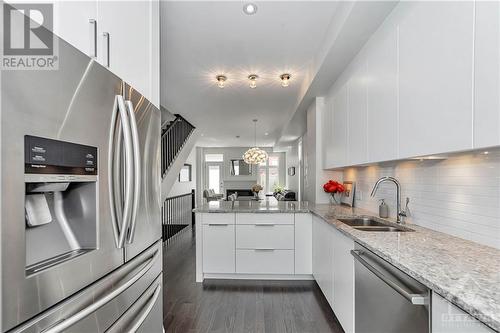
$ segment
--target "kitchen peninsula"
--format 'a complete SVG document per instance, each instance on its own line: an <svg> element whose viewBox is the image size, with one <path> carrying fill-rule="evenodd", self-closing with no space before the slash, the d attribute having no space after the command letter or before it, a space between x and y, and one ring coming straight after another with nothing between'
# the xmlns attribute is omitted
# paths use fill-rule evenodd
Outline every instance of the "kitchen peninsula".
<svg viewBox="0 0 500 333"><path fill-rule="evenodd" d="M431 290L433 325L437 327L442 323L437 319L449 315L470 316L470 320L477 323L477 332L491 332L490 328L500 330L500 286L499 282L500 260L499 250L412 224L405 226L412 231L404 232L373 232L360 230L343 223L339 219L375 215L363 209L328 205L313 205L306 202L281 202L269 201L232 202L212 202L196 209L196 255L197 282L208 278L245 279L315 279L344 327L354 326L355 263L351 253L359 244ZM389 219L386 224L398 226Z"/></svg>

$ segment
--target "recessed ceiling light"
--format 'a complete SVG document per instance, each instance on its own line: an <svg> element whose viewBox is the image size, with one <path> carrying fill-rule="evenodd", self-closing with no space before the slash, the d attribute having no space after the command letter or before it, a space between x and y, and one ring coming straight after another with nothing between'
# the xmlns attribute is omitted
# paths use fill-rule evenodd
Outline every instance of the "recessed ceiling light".
<svg viewBox="0 0 500 333"><path fill-rule="evenodd" d="M270 134L267 132L265 132L265 136L268 136Z"/></svg>
<svg viewBox="0 0 500 333"><path fill-rule="evenodd" d="M284 87L288 87L289 85L289 81L291 77L291 75L287 73L283 73L285 74L280 75L281 82L281 86Z"/></svg>
<svg viewBox="0 0 500 333"><path fill-rule="evenodd" d="M490 153L488 151L484 151L483 153L484 155L488 155Z"/></svg>
<svg viewBox="0 0 500 333"><path fill-rule="evenodd" d="M248 78L250 81L249 87L253 89L255 89L257 87L257 83L258 75L254 74L252 74L248 76Z"/></svg>
<svg viewBox="0 0 500 333"><path fill-rule="evenodd" d="M223 88L225 87L225 82L227 79L227 77L223 75L217 75L216 78L218 87L222 89Z"/></svg>
<svg viewBox="0 0 500 333"><path fill-rule="evenodd" d="M257 5L253 3L248 3L243 6L243 12L248 15L252 15L256 13L257 11Z"/></svg>

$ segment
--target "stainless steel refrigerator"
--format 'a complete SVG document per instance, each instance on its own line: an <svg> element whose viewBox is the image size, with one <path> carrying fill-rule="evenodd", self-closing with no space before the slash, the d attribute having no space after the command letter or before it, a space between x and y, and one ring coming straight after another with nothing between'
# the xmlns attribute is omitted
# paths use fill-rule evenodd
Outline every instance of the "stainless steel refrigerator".
<svg viewBox="0 0 500 333"><path fill-rule="evenodd" d="M2 332L123 332L136 331L149 333L162 331L162 260L160 206L160 111L142 95L95 61L59 39L58 70L14 70L1 72L1 185L0 258L1 290L0 319Z"/></svg>

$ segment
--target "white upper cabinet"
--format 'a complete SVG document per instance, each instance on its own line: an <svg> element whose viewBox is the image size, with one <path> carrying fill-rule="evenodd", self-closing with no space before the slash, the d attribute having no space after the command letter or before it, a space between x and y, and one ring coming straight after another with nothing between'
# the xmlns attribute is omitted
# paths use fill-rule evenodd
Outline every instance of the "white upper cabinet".
<svg viewBox="0 0 500 333"><path fill-rule="evenodd" d="M472 78L473 68L473 2L412 2L401 4L402 16L399 27L399 158L462 150L472 148L472 102L473 82Z"/></svg>
<svg viewBox="0 0 500 333"><path fill-rule="evenodd" d="M150 89L150 77L149 73L150 63L150 45L151 41L150 34L150 1L98 1L98 20L99 44L98 61L135 88L141 93L147 96Z"/></svg>
<svg viewBox="0 0 500 333"><path fill-rule="evenodd" d="M325 169L334 167L334 161L332 152L331 145L333 141L332 121L333 105L333 98L328 96L325 100L325 104L322 121L322 139L323 167Z"/></svg>
<svg viewBox="0 0 500 333"><path fill-rule="evenodd" d="M349 118L348 109L348 92L347 85L345 85L337 91L333 97L332 122L332 132L331 141L326 149L330 150L332 166L337 167L347 165L348 161L349 144L348 139Z"/></svg>
<svg viewBox="0 0 500 333"><path fill-rule="evenodd" d="M366 78L366 64L364 61L364 57L361 57L361 63L358 70L353 74L348 83L348 122L342 126L348 127L348 141L349 147L348 156L350 165L366 163L367 161L367 101ZM341 119L344 119L342 114Z"/></svg>
<svg viewBox="0 0 500 333"><path fill-rule="evenodd" d="M146 97L159 108L159 61L160 46L159 31L159 0L114 1L110 0L89 0L87 1L54 1L54 32L60 37L87 55L96 58L98 62L107 67L114 73Z"/></svg>
<svg viewBox="0 0 500 333"><path fill-rule="evenodd" d="M500 101L499 97L500 85L500 5L497 1L488 2L476 1L475 18L475 37L474 78L475 82L474 87L475 96L474 101L474 148L494 146L500 144Z"/></svg>
<svg viewBox="0 0 500 333"><path fill-rule="evenodd" d="M54 1L54 33L87 55L95 58L97 55L97 0L93 1Z"/></svg>
<svg viewBox="0 0 500 333"><path fill-rule="evenodd" d="M397 159L398 153L398 72L397 27L391 24L375 33L368 45L367 64L367 96L368 104L367 127L367 141L368 161L375 162Z"/></svg>

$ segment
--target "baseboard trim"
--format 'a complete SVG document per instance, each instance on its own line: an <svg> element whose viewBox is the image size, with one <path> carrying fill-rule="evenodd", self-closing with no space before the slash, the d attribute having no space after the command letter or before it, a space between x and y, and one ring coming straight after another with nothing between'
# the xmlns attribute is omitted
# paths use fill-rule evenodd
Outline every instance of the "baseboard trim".
<svg viewBox="0 0 500 333"><path fill-rule="evenodd" d="M237 273L231 274L209 273L203 273L203 279L231 279L254 280L314 280L312 274L235 274Z"/></svg>

